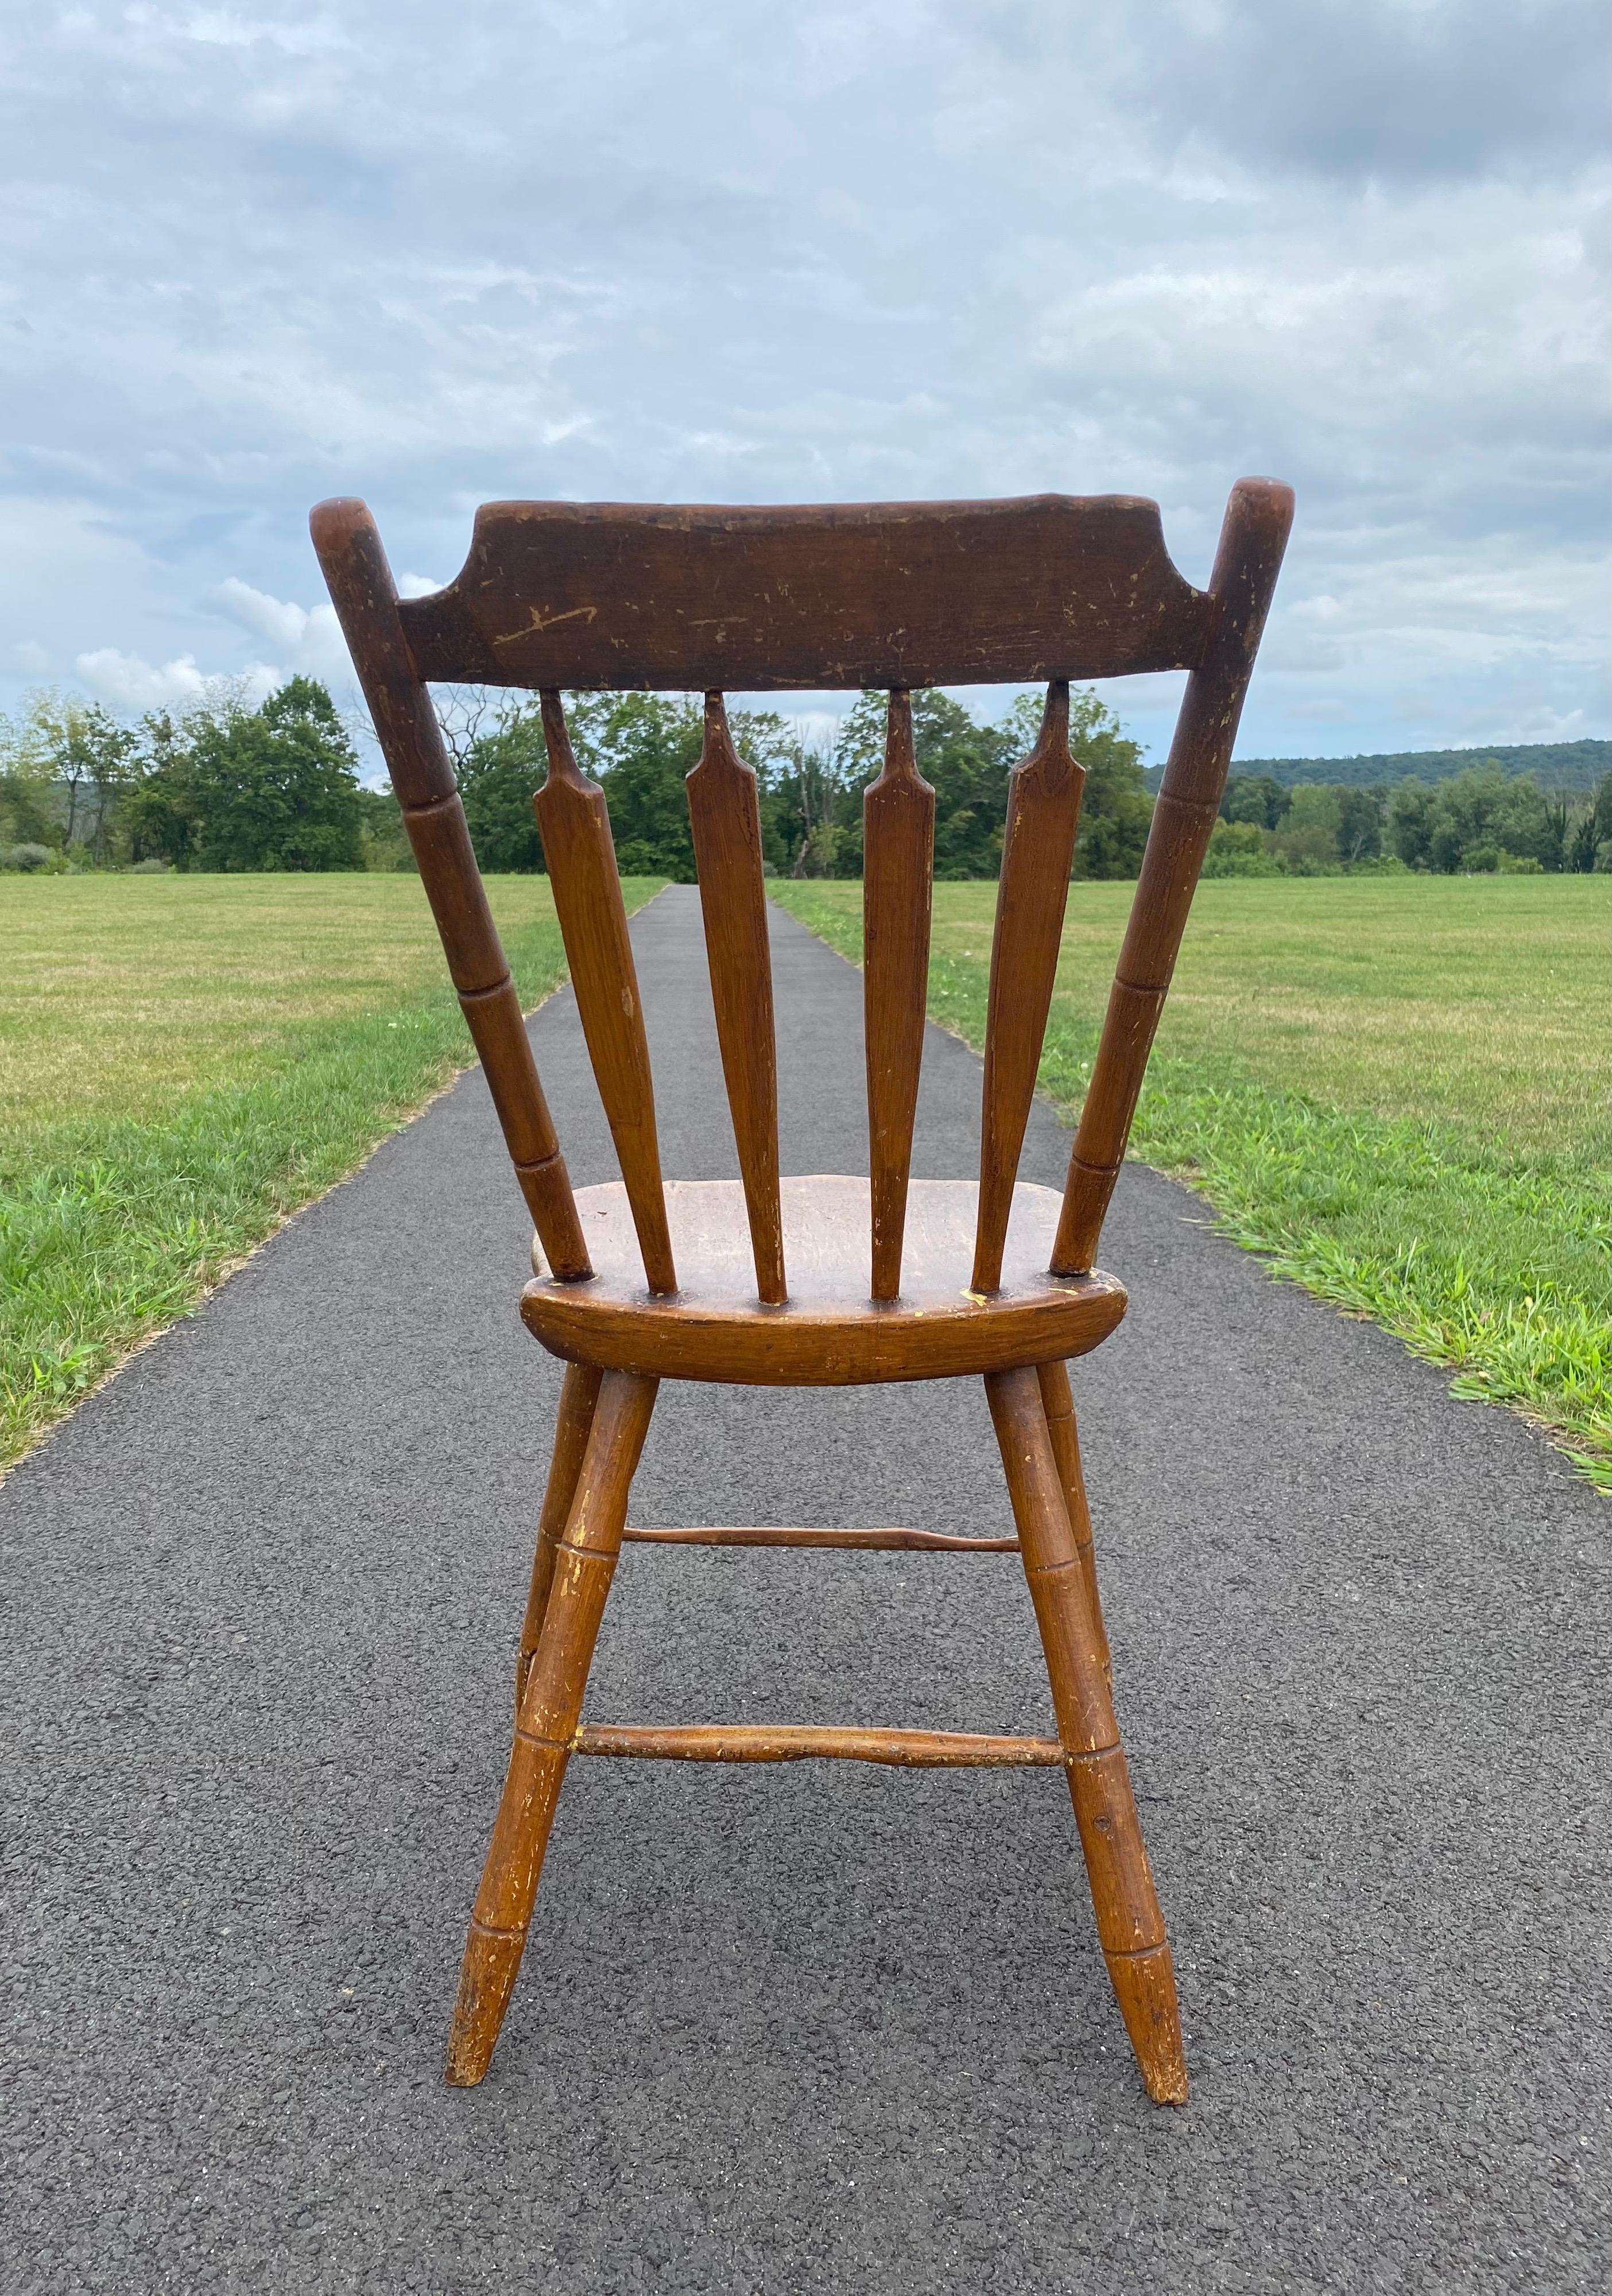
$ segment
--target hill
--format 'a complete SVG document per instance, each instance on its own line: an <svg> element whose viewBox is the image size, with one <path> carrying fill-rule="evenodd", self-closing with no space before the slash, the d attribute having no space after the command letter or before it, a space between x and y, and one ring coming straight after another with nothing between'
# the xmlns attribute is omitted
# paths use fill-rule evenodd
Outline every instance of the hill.
<svg viewBox="0 0 1612 2296"><path fill-rule="evenodd" d="M1472 768L1498 763L1509 775L1532 774L1540 785L1553 791L1588 791L1612 767L1612 741L1587 739L1571 742L1485 746L1468 749L1333 758L1235 758L1230 770L1236 775L1269 776L1285 786L1320 783L1353 785L1391 784L1409 780L1436 782ZM1148 785L1156 791L1162 778L1163 767L1147 769Z"/></svg>

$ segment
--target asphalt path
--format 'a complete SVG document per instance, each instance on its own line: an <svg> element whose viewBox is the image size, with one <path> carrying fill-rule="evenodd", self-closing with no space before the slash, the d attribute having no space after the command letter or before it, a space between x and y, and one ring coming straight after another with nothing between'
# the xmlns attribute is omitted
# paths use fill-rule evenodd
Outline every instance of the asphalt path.
<svg viewBox="0 0 1612 2296"><path fill-rule="evenodd" d="M527 1237L481 1077L473 1071L112 1382L2 1486L5 1804L0 2284L6 2291L1567 2291L1603 2287L1611 2243L1607 1810L1610 1515L1516 1417L1465 1403L1378 1330L1337 1316L1213 1235L1189 1193L1133 1168L1119 1190L1102 1257L1131 1291L1121 1332L1074 1374L1123 1724L1175 1952L1194 2091L1184 2112L1150 2108L1133 2070L1096 1943L1068 1800L1057 1774L578 1763L566 1784L525 1965L489 2080L456 2093L440 2076L463 1935L507 1751L512 1661L560 1371L516 1322ZM1028 1601L1015 1558L634 1549L618 1573L588 1703L593 1719L841 1719L1039 1732L1049 1716ZM820 1394L663 1389L634 1496L639 1522L905 1522L983 1534L1010 1528L982 1393L968 1383ZM775 911L785 1169L865 1171L859 975ZM694 894L670 890L635 922L669 1174L732 1173ZM539 1061L578 1182L615 1176L569 991L534 1019ZM967 1176L977 1156L978 1062L930 1030L916 1169ZM1023 1176L1059 1184L1068 1136L1037 1106Z"/></svg>

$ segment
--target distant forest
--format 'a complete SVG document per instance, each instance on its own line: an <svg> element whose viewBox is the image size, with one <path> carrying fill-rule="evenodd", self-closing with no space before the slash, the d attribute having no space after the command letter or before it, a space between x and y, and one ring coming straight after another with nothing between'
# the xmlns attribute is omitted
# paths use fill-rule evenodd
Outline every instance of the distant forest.
<svg viewBox="0 0 1612 2296"><path fill-rule="evenodd" d="M1556 793L1590 792L1612 766L1612 741L1587 739L1572 742L1477 747L1468 749L1333 758L1236 759L1231 771L1238 775L1267 778L1287 787L1312 783L1351 786L1391 786L1405 781L1438 782L1473 769L1498 765L1509 777L1530 773L1542 788ZM1147 769L1147 783L1156 793L1163 776L1163 765Z"/></svg>

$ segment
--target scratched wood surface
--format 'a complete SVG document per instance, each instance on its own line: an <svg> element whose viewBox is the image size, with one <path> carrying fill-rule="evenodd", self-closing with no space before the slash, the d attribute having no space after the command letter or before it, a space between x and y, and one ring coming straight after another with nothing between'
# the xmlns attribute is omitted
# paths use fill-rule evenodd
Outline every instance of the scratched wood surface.
<svg viewBox="0 0 1612 2296"><path fill-rule="evenodd" d="M1132 497L1043 496L1008 501L761 508L498 502L478 512L466 564L448 588L400 607L411 659L418 677L539 688L764 691L1046 681L1188 667L1197 660L1211 622L1208 601L1183 579L1167 556L1156 504Z"/></svg>

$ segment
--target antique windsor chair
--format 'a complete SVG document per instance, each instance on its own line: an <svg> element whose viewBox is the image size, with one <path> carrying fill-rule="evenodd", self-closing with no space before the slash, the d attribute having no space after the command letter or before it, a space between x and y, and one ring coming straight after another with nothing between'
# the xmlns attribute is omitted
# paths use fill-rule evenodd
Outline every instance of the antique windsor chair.
<svg viewBox="0 0 1612 2296"><path fill-rule="evenodd" d="M827 1755L899 1765L1061 1766L1069 1784L1107 1969L1149 2095L1181 2101L1186 2079L1172 1962L1116 1724L1065 1360L1095 1348L1123 1316L1125 1292L1094 1266L1097 1247L1217 805L1293 510L1287 487L1250 479L1232 491L1208 592L1190 587L1167 557L1156 504L1125 497L770 509L504 504L483 507L460 576L438 594L400 601L366 505L328 501L312 513L313 539L365 693L537 1237L522 1318L566 1368L518 1662L514 1741L465 1953L447 2064L450 2082L473 2085L486 2071L520 1963L561 1782L572 1754L754 1762ZM584 1684L623 1538L1020 1551L1045 1653L1057 1738L800 1726L596 1727L581 1720ZM983 1375L1018 1538L964 1540L910 1530L629 1532L627 1499L661 1378L808 1386ZM770 973L756 783L728 740L723 691L888 689L886 763L865 797L865 1005L870 1177L780 1178ZM580 773L566 734L563 689L704 691L704 747L687 783L716 1021L742 1182L662 1185L647 1046L604 793ZM925 1005L934 797L914 764L909 692L920 685L1047 681L1041 734L1011 778L990 981L979 1182L909 1181ZM1056 970L1083 777L1067 746L1069 680L1177 668L1190 672L1063 1193L1016 1182ZM549 769L534 801L585 1037L621 1165L621 1183L572 1191L427 689L433 679L538 689Z"/></svg>

